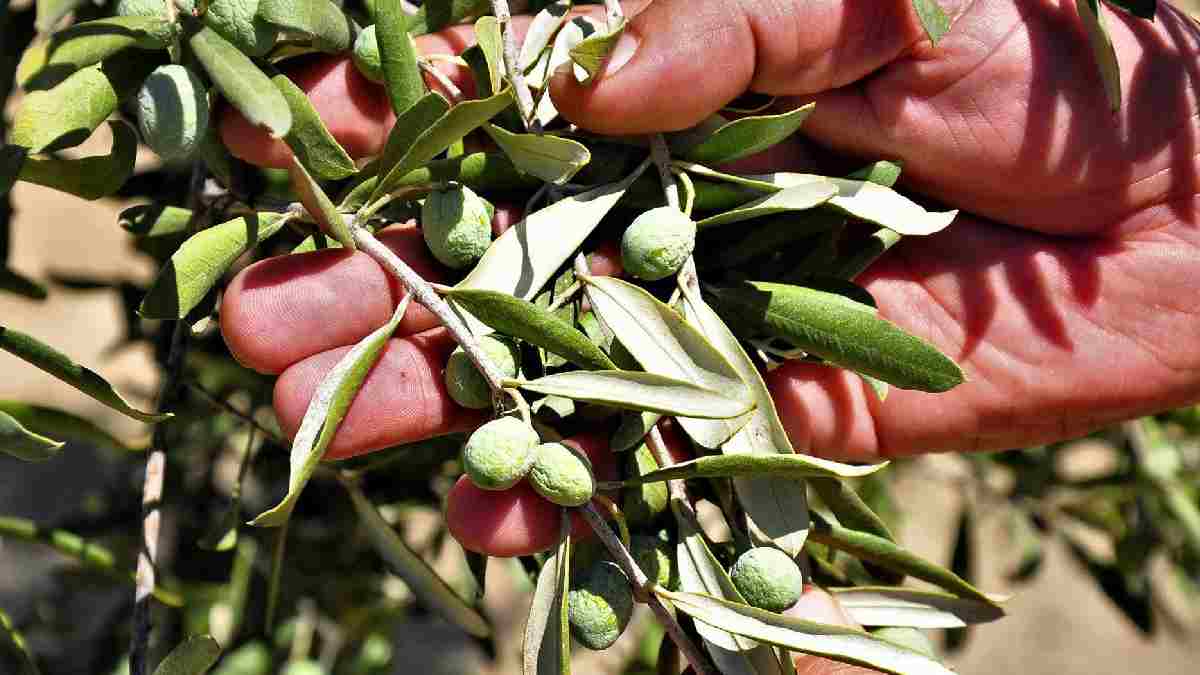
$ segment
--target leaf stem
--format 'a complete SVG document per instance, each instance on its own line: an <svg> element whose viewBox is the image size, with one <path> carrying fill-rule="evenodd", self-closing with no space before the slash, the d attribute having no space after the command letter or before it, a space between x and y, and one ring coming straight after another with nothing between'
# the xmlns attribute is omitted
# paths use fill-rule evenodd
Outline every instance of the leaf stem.
<svg viewBox="0 0 1200 675"><path fill-rule="evenodd" d="M660 132L650 136L651 158L658 171L667 204L677 209L682 209L678 186L671 171L671 160L669 150L664 137Z"/></svg>
<svg viewBox="0 0 1200 675"><path fill-rule="evenodd" d="M540 126L536 123L534 115L534 104L531 92L523 73L518 64L518 53L515 35L513 31L511 12L507 0L491 0L494 14L501 28L503 47L503 58L506 72L513 88L522 121L528 131L531 121L535 127L535 131L540 131Z"/></svg>

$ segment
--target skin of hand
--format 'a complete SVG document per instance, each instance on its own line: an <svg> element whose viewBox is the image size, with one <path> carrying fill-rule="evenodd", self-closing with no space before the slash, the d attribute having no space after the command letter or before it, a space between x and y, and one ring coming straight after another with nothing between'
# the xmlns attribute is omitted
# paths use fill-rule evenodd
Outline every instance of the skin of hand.
<svg viewBox="0 0 1200 675"><path fill-rule="evenodd" d="M1123 106L1110 112L1083 29L1071 4L1045 0L942 1L955 23L936 48L927 41L907 0L657 0L628 7L632 20L599 80L585 88L561 72L552 81L552 97L566 117L586 128L608 133L643 133L691 127L747 89L778 96L788 105L817 102L802 131L808 144L867 161L885 158L904 162L904 187L966 211L942 234L902 242L858 280L877 298L881 315L938 346L963 366L969 381L945 395L896 390L881 404L855 376L809 364L789 363L766 378L796 449L857 462L930 451L997 450L1073 437L1119 420L1200 401L1200 229L1196 200L1200 29L1181 12L1161 2L1154 23L1104 10L1122 68ZM325 251L262 261L239 273L224 295L220 322L231 351L250 368L279 375L274 403L283 429L293 433L319 379L353 343L387 320L400 294L379 267L362 254ZM440 372L453 343L424 310L413 308L366 382L332 444L331 459L474 426L481 418L448 402ZM373 105L383 91L345 67L331 67L304 87L336 137L376 128L353 152L378 152L391 118L386 106ZM220 122L222 137L234 153L251 161L269 157L278 144L227 113ZM441 273L412 224L386 230L384 240L432 281ZM467 46L471 30L461 27L417 40L425 52L454 53ZM771 152L772 169L787 169L800 162L796 143ZM468 82L467 72L444 66L456 82Z"/></svg>

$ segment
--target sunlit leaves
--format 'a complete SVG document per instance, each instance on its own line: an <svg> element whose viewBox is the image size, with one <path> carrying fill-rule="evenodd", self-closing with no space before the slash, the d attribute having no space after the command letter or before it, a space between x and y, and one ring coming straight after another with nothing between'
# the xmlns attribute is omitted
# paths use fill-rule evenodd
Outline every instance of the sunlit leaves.
<svg viewBox="0 0 1200 675"><path fill-rule="evenodd" d="M747 401L730 398L721 393L689 382L651 373L609 370L605 371L574 371L550 375L531 381L518 383L520 387L530 391L621 408L701 419L726 419L740 416L752 409L753 404Z"/></svg>
<svg viewBox="0 0 1200 675"><path fill-rule="evenodd" d="M358 172L354 162L329 131L304 92L285 75L279 74L271 78L288 104L292 117L292 125L284 140L302 164L317 177L326 180L339 180Z"/></svg>
<svg viewBox="0 0 1200 675"><path fill-rule="evenodd" d="M203 675L215 664L221 653L220 647L211 635L191 636L179 644L168 654L154 671L154 675Z"/></svg>
<svg viewBox="0 0 1200 675"><path fill-rule="evenodd" d="M564 509L562 533L556 552L544 562L536 582L533 598L525 628L523 641L522 670L523 675L538 675L565 674L570 672L570 638L568 628L567 597L570 585L571 559L572 542L569 536L570 519Z"/></svg>
<svg viewBox="0 0 1200 675"><path fill-rule="evenodd" d="M376 3L376 32L386 90L394 112L399 116L427 92L418 63L415 45L407 30L409 21L404 12L400 2L385 1Z"/></svg>
<svg viewBox="0 0 1200 675"><path fill-rule="evenodd" d="M0 410L0 451L9 455L25 461L43 461L54 457L61 450L63 443L26 429L17 419Z"/></svg>
<svg viewBox="0 0 1200 675"><path fill-rule="evenodd" d="M734 161L763 151L786 139L798 130L816 105L811 103L788 112L774 115L750 116L729 122L718 128L709 136L686 151L683 156L691 161L709 164L717 164Z"/></svg>
<svg viewBox="0 0 1200 675"><path fill-rule="evenodd" d="M343 52L351 47L352 33L349 19L338 6L329 0L260 0L256 17L293 33L311 37L314 46L323 51L334 53ZM399 3L380 3L385 5Z"/></svg>
<svg viewBox="0 0 1200 675"><path fill-rule="evenodd" d="M288 134L292 123L291 109L288 102L266 74L247 56L210 28L206 27L195 33L188 42L197 59L225 98L239 110L251 124L263 128L274 138L283 138Z"/></svg>
<svg viewBox="0 0 1200 675"><path fill-rule="evenodd" d="M30 157L25 160L17 179L59 190L89 200L94 200L114 194L133 173L138 141L136 133L129 125L122 122L109 122L113 137L110 154L75 159L48 157Z"/></svg>

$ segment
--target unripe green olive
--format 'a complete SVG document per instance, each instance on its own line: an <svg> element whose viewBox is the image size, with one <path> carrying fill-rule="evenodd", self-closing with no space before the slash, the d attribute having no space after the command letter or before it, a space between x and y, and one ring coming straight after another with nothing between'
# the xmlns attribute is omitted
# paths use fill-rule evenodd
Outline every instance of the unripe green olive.
<svg viewBox="0 0 1200 675"><path fill-rule="evenodd" d="M694 249L697 230L696 224L675 207L665 206L642 213L626 229L621 241L622 263L625 271L637 278L650 281L662 279L677 272L691 255Z"/></svg>
<svg viewBox="0 0 1200 675"><path fill-rule="evenodd" d="M139 127L147 145L165 161L184 159L193 153L203 139L209 122L209 109L205 86L197 75L181 65L171 64L158 67L144 81L136 97Z"/></svg>
<svg viewBox="0 0 1200 675"><path fill-rule="evenodd" d="M539 445L536 450L536 457L529 475L530 484L542 496L553 503L568 507L579 506L588 502L595 493L596 485L590 461L581 451L561 443L554 442Z"/></svg>
<svg viewBox="0 0 1200 675"><path fill-rule="evenodd" d="M936 649L927 635L921 630L909 627L882 627L873 631L874 636L900 645L933 658L938 658Z"/></svg>
<svg viewBox="0 0 1200 675"><path fill-rule="evenodd" d="M624 488L622 492L622 509L631 525L644 525L650 523L667 509L669 500L666 482L653 482ZM643 443L627 456L626 463L628 478L636 478L658 469L659 467L648 447Z"/></svg>
<svg viewBox="0 0 1200 675"><path fill-rule="evenodd" d="M533 464L538 440L537 434L528 424L514 417L505 417L488 422L480 427L468 438L463 451L463 465L468 478L478 487L485 490L505 490L512 487L526 476Z"/></svg>
<svg viewBox="0 0 1200 675"><path fill-rule="evenodd" d="M354 42L352 58L355 65L366 78L374 82L383 83L384 79L376 33L376 26L372 24L361 31Z"/></svg>
<svg viewBox="0 0 1200 675"><path fill-rule="evenodd" d="M432 192L426 199L421 209L421 225L424 238L432 254L438 261L451 268L462 269L474 265L490 246L492 233L490 216L485 202L466 186L459 186L449 190Z"/></svg>
<svg viewBox="0 0 1200 675"><path fill-rule="evenodd" d="M477 368L462 348L458 347L452 353L447 362L444 379L448 394L455 402L464 407L474 409L485 409L492 405L491 390L485 377ZM483 351L504 377L516 377L519 370L520 351L512 341L489 335L479 339L479 344Z"/></svg>
<svg viewBox="0 0 1200 675"><path fill-rule="evenodd" d="M632 589L624 573L612 562L604 561L594 565L578 587L571 589L568 595L568 617L571 633L578 642L589 649L598 650L607 649L618 639L625 629L631 617L633 605Z"/></svg>
<svg viewBox="0 0 1200 675"><path fill-rule="evenodd" d="M669 589L677 588L678 580L673 564L673 547L667 534L664 530L657 535L640 534L632 536L630 544L630 553L648 578L659 586Z"/></svg>
<svg viewBox="0 0 1200 675"><path fill-rule="evenodd" d="M737 559L729 573L734 585L749 605L774 612L782 612L796 603L803 592L803 579L801 571L792 558L781 550L769 547L759 547L748 550Z"/></svg>

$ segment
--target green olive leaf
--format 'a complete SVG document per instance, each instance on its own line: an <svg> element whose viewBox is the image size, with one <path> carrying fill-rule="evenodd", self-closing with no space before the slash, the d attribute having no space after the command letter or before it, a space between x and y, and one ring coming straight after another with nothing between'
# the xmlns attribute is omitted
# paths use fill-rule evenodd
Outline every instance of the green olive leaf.
<svg viewBox="0 0 1200 675"><path fill-rule="evenodd" d="M955 628L994 621L1005 616L1005 611L995 604L956 596L941 592L884 586L878 587L834 588L829 590L854 623L867 627L880 626L896 626L926 629L937 628Z"/></svg>
<svg viewBox="0 0 1200 675"><path fill-rule="evenodd" d="M433 2L424 2L415 14L408 18L406 30L415 36L437 31L452 25L462 23L471 17L479 15L490 7L490 0L438 0ZM381 11L386 4L401 4L385 2L377 3L377 12Z"/></svg>
<svg viewBox="0 0 1200 675"><path fill-rule="evenodd" d="M946 391L966 381L962 371L956 364L927 342L878 317L873 308L840 295L816 289L765 282L748 282L738 286L712 288L712 297L718 311L727 316L735 317L750 329L788 340L797 347L837 365L869 375L901 388L932 392Z"/></svg>
<svg viewBox="0 0 1200 675"><path fill-rule="evenodd" d="M409 173L397 181L395 189L413 186L426 186L431 184L455 182L460 183L479 193L508 192L536 189L542 182L517 170L505 155L494 152L490 153L476 152L452 158L435 160ZM342 199L340 210L351 211L360 208L367 203L378 182L378 176L370 176L348 191Z"/></svg>
<svg viewBox="0 0 1200 675"><path fill-rule="evenodd" d="M394 112L398 117L426 94L426 86L419 66L416 48L409 31L409 20L402 7L402 2L384 1L376 4L376 32L385 87Z"/></svg>
<svg viewBox="0 0 1200 675"><path fill-rule="evenodd" d="M815 477L853 478L870 475L887 466L887 462L870 465L849 465L800 454L724 454L705 456L672 465L622 482L623 487L679 479L734 477L774 475L785 482Z"/></svg>
<svg viewBox="0 0 1200 675"><path fill-rule="evenodd" d="M570 642L567 599L570 583L571 557L570 518L565 509L562 513L562 533L556 552L544 562L538 576L524 632L522 656L522 675L570 675Z"/></svg>
<svg viewBox="0 0 1200 675"><path fill-rule="evenodd" d="M7 613L0 609L0 635L3 635L16 652L20 663L20 669L17 675L41 675L32 652L24 635L17 627Z"/></svg>
<svg viewBox="0 0 1200 675"><path fill-rule="evenodd" d="M160 422L171 417L169 413L157 414L140 411L134 408L105 380L93 371L76 363L63 353L29 335L0 325L0 348L9 352L68 384L101 403L139 421L150 423Z"/></svg>
<svg viewBox="0 0 1200 675"><path fill-rule="evenodd" d="M380 357L387 342L404 316L412 296L406 294L389 321L358 342L324 377L318 386L307 408L291 447L289 484L287 494L279 504L256 517L250 524L263 527L277 527L287 522L305 486L320 462L366 377Z"/></svg>
<svg viewBox="0 0 1200 675"><path fill-rule="evenodd" d="M622 416L619 424L610 441L610 447L613 452L625 452L639 445L650 431L661 419L662 415L650 412L626 412Z"/></svg>
<svg viewBox="0 0 1200 675"><path fill-rule="evenodd" d="M674 310L640 287L613 277L584 277L585 290L595 312L617 337L621 343L646 371L697 385L739 401L749 402L754 400L749 388L733 366L705 337ZM691 438L704 447L717 448L741 429L751 416L745 416L735 420L706 421L685 417L678 418L681 424Z"/></svg>
<svg viewBox="0 0 1200 675"><path fill-rule="evenodd" d="M902 164L894 161L880 160L864 167L846 176L847 179L871 182L886 187L894 187L902 172Z"/></svg>
<svg viewBox="0 0 1200 675"><path fill-rule="evenodd" d="M676 608L706 625L795 651L871 668L898 675L952 675L953 671L926 655L876 637L860 629L812 622L697 593L673 592L658 588L654 591L672 603Z"/></svg>
<svg viewBox="0 0 1200 675"><path fill-rule="evenodd" d="M355 241L343 216L322 188L312 177L296 157L294 157L288 169L292 185L305 209L323 230L330 233L343 247L352 251L356 249Z"/></svg>
<svg viewBox="0 0 1200 675"><path fill-rule="evenodd" d="M221 94L244 115L251 124L263 128L274 138L285 138L289 132L292 124L291 110L287 100L266 74L246 55L210 28L204 27L187 40L192 51Z"/></svg>
<svg viewBox="0 0 1200 675"><path fill-rule="evenodd" d="M534 16L526 32L518 57L518 67L524 72L529 72L542 57L561 27L567 22L571 4L570 0L559 0L546 6Z"/></svg>
<svg viewBox="0 0 1200 675"><path fill-rule="evenodd" d="M495 240L476 266L456 288L499 291L526 300L533 298L583 243L586 238L622 197L629 186L645 169L648 164L643 162L628 178L569 197L529 214Z"/></svg>
<svg viewBox="0 0 1200 675"><path fill-rule="evenodd" d="M40 435L52 435L68 440L86 443L96 448L124 453L139 450L132 448L89 420L71 413L53 408L15 401L0 400L0 413L4 413L31 432Z"/></svg>
<svg viewBox="0 0 1200 675"><path fill-rule="evenodd" d="M466 601L455 593L453 589L415 552L404 542L357 486L347 485L347 489L357 516L369 540L394 573L404 580L418 600L452 623L476 637L488 637L491 633L491 629L486 619Z"/></svg>
<svg viewBox="0 0 1200 675"><path fill-rule="evenodd" d="M423 132L444 117L451 107L449 103L440 93L430 91L397 116L397 121L390 131L383 151L378 162L377 173L381 176L387 176L400 160L406 155Z"/></svg>
<svg viewBox="0 0 1200 675"><path fill-rule="evenodd" d="M256 17L288 31L310 37L313 42L313 46L322 51L336 53L348 51L352 45L353 32L348 18L337 5L329 0L260 0Z"/></svg>
<svg viewBox="0 0 1200 675"><path fill-rule="evenodd" d="M559 355L582 368L593 370L613 370L618 369L604 352L594 344L582 333L560 317L528 301L497 291L462 288L455 288L446 294L451 301L491 328L503 334L515 337Z"/></svg>
<svg viewBox="0 0 1200 675"><path fill-rule="evenodd" d="M763 151L786 139L798 130L816 105L811 103L789 112L773 115L750 116L731 121L718 128L708 137L686 151L683 156L690 161L708 164L717 164L734 161Z"/></svg>
<svg viewBox="0 0 1200 675"><path fill-rule="evenodd" d="M503 43L501 27L497 19L493 16L483 16L476 21L475 27L476 40L485 60L491 92L499 92L503 87L503 76L505 69L503 58Z"/></svg>
<svg viewBox="0 0 1200 675"><path fill-rule="evenodd" d="M153 319L181 319L197 306L239 257L280 230L292 216L278 213L261 213L237 218L199 232L187 239L164 266L140 305L139 312L143 317Z"/></svg>
<svg viewBox="0 0 1200 675"><path fill-rule="evenodd" d="M429 161L456 142L510 106L513 101L511 90L507 88L501 92L486 99L463 101L450 108L444 115L418 135L405 153L379 182L373 195L373 201L397 188L405 175Z"/></svg>
<svg viewBox="0 0 1200 675"><path fill-rule="evenodd" d="M325 180L339 180L355 174L358 170L353 160L332 135L303 91L283 74L276 74L271 79L287 102L292 116L292 125L284 140L301 163L318 178Z"/></svg>
<svg viewBox="0 0 1200 675"><path fill-rule="evenodd" d="M959 211L931 212L887 186L873 182L829 177L825 179L837 185L838 193L828 201L827 206L855 218L886 227L904 235L922 236L935 233L950 225ZM750 178L764 179L785 190L795 182L804 185L821 177L804 174L780 174Z"/></svg>
<svg viewBox="0 0 1200 675"><path fill-rule="evenodd" d="M587 147L574 140L549 134L513 133L495 125L489 124L483 128L518 169L548 182L560 185L567 182L591 161L591 154Z"/></svg>
<svg viewBox="0 0 1200 675"><path fill-rule="evenodd" d="M176 646L160 663L154 671L154 675L203 675L214 665L221 655L221 649L216 640L210 635L197 635L188 638Z"/></svg>
<svg viewBox="0 0 1200 675"><path fill-rule="evenodd" d="M36 0L36 20L35 25L39 33L47 33L51 31L60 19L76 9L82 7L87 4L88 0Z"/></svg>
<svg viewBox="0 0 1200 675"><path fill-rule="evenodd" d="M585 84L590 83L602 68L608 56L625 30L627 22L623 16L610 27L590 35L570 48L569 52L571 60L585 72L585 76L579 79L580 83Z"/></svg>
<svg viewBox="0 0 1200 675"><path fill-rule="evenodd" d="M136 132L126 123L112 120L109 124L113 137L111 152L106 155L72 159L30 157L26 159L17 179L69 193L88 200L94 200L115 194L133 173L138 141Z"/></svg>
<svg viewBox="0 0 1200 675"><path fill-rule="evenodd" d="M809 485L817 492L821 499L841 524L849 528L869 533L891 541L896 541L894 536L885 522L867 505L850 485L835 478L817 478L809 481ZM851 476L839 476L845 478Z"/></svg>
<svg viewBox="0 0 1200 675"><path fill-rule="evenodd" d="M48 292L45 286L25 276L5 267L0 267L0 291L8 292L32 300L40 301L48 298Z"/></svg>
<svg viewBox="0 0 1200 675"><path fill-rule="evenodd" d="M750 402L729 398L722 393L686 381L647 372L606 370L602 371L573 371L549 375L530 381L520 381L518 385L525 390L631 410L656 412L666 415L676 415L698 419L727 419L741 416L754 407Z"/></svg>
<svg viewBox="0 0 1200 675"><path fill-rule="evenodd" d="M937 0L913 0L914 8L929 40L935 45L949 31L950 25L949 19Z"/></svg>
<svg viewBox="0 0 1200 675"><path fill-rule="evenodd" d="M20 81L25 90L49 88L77 70L97 63L125 49L155 50L165 48L179 33L178 24L169 21L163 16L114 16L75 24L53 34L48 41L32 46L25 54L19 67L22 74Z"/></svg>
<svg viewBox="0 0 1200 675"><path fill-rule="evenodd" d="M721 213L699 220L696 226L703 228L739 222L768 215L812 209L829 201L838 194L838 187L830 180L814 175L810 181L793 185L784 189L743 204Z"/></svg>
<svg viewBox="0 0 1200 675"><path fill-rule="evenodd" d="M0 451L24 461L33 462L48 460L56 456L65 444L37 433L28 429L19 421L0 409Z"/></svg>
<svg viewBox="0 0 1200 675"><path fill-rule="evenodd" d="M191 210L174 206L155 204L141 204L126 208L119 215L118 224L125 230L136 237L174 237L187 232L193 214Z"/></svg>
<svg viewBox="0 0 1200 675"><path fill-rule="evenodd" d="M995 604L999 599L984 593L951 571L917 556L895 543L876 535L847 528L839 524L829 523L814 512L810 539L859 558L936 585L961 597L971 598L987 603Z"/></svg>
<svg viewBox="0 0 1200 675"><path fill-rule="evenodd" d="M1111 109L1114 113L1119 110L1122 98L1119 64L1114 46L1106 26L1099 0L1076 0L1077 10L1087 32L1095 60Z"/></svg>

